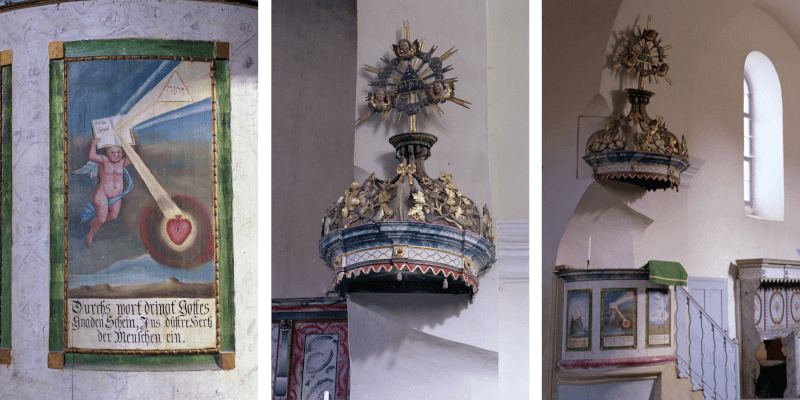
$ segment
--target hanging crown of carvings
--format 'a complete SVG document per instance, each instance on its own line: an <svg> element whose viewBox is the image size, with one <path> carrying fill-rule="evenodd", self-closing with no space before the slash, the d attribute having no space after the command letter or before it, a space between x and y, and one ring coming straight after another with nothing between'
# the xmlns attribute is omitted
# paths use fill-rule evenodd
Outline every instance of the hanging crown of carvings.
<svg viewBox="0 0 800 400"><path fill-rule="evenodd" d="M477 293L478 275L487 270L495 260L493 224L488 208L484 206L482 210L458 188L452 175L443 171L436 177L428 176L423 162L431 155L430 149L438 139L434 135L416 131L416 115L419 110L427 117L426 107L431 106L441 114L438 104L450 101L465 107L468 102L454 97L454 79L444 79L443 74L453 68L442 66L441 61L455 53L452 48L439 58L431 56L435 46L427 53L420 52L426 41L410 40L408 23L405 23L404 35L391 49L394 59L383 59L387 65L381 69L366 67L365 71L378 74L379 81L370 83L379 89L367 96L369 111L355 123L360 124L376 112L384 112L384 120L395 109L397 122L403 114L409 117L409 131L392 136L389 140L399 161L395 175L387 180L378 179L373 172L363 183L353 182L323 215L319 246L321 258L335 271L334 290L342 294L355 291L472 294ZM393 90L387 90L391 78L395 81ZM402 77L392 76L393 70L402 73ZM419 72L426 63L430 69Z"/></svg>
<svg viewBox="0 0 800 400"><path fill-rule="evenodd" d="M647 28L643 31L637 26L637 32L621 33L621 37L627 42L619 56L620 62L613 69L625 67L627 73L638 78L638 89L626 89L630 108L628 114L621 118L616 114L611 116L609 124L603 129L592 134L586 144L584 160L592 167L595 179L610 179L632 183L653 190L658 189L677 188L680 182L680 174L689 167L687 145L684 137L679 141L676 136L667 129L664 118L658 114L653 120L647 113L646 106L654 93L643 89L645 77L651 82L661 77L672 85L672 81L666 76L670 67L663 61L667 56L663 53L672 46L662 46L657 32L650 27L651 21L649 17Z"/></svg>

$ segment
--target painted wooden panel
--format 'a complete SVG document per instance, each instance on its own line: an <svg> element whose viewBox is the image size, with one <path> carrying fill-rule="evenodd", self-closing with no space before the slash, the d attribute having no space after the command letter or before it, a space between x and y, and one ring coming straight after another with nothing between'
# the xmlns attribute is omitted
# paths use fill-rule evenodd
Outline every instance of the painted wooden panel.
<svg viewBox="0 0 800 400"><path fill-rule="evenodd" d="M693 305L689 305L689 350L690 358L689 362L690 368L692 386L692 390L698 390L702 389L702 371L703 367L702 352L703 329L701 325L701 319L700 310Z"/></svg>
<svg viewBox="0 0 800 400"><path fill-rule="evenodd" d="M277 368L278 342L279 344L280 328L278 322L273 322L271 330L271 377L273 397L275 392L275 383Z"/></svg>
<svg viewBox="0 0 800 400"><path fill-rule="evenodd" d="M765 305L764 301L765 295L765 291L763 287L758 287L753 297L753 304L754 316L753 318L756 330L761 331L765 330L765 324L766 324L764 316L765 314Z"/></svg>
<svg viewBox="0 0 800 400"><path fill-rule="evenodd" d="M714 355L713 359L714 365L714 380L717 393L724 395L726 394L726 370L725 368L727 357L725 350L725 339L721 331L715 328L713 333L714 349Z"/></svg>
<svg viewBox="0 0 800 400"><path fill-rule="evenodd" d="M800 328L800 288L796 287L789 287L786 292L787 302L787 324L790 329L796 329Z"/></svg>
<svg viewBox="0 0 800 400"><path fill-rule="evenodd" d="M214 51L224 43L135 39L107 40L51 43L51 231L65 233L51 236L51 353L70 353L70 360L94 363L167 363L176 353L213 363L215 353L235 351L234 331L230 135L230 70L224 53ZM107 184L101 169L99 186L90 162L119 166L117 173L125 176L125 191L112 199L111 194L98 201L96 187ZM113 332L94 333L94 309L122 321ZM182 52L201 59L188 59L173 56ZM220 366L225 370L234 367L220 358ZM158 59L138 57L130 54L159 55ZM118 146L102 146L106 141L118 141ZM96 153L102 149L113 152L101 156ZM123 170L129 163L137 173ZM183 320L192 314L199 322ZM120 355L125 357L99 356L95 353Z"/></svg>
<svg viewBox="0 0 800 400"><path fill-rule="evenodd" d="M677 306L676 317L677 331L676 336L676 351L678 358L678 372L680 377L685 378L689 376L688 362L689 362L688 354L689 346L688 324L689 320L688 311L688 299L682 289L676 289L676 302Z"/></svg>
<svg viewBox="0 0 800 400"><path fill-rule="evenodd" d="M301 394L302 400L315 400L324 397L324 392L335 393L336 387L339 335L335 333L327 333L323 334L306 334L303 359L303 372Z"/></svg>
<svg viewBox="0 0 800 400"><path fill-rule="evenodd" d="M291 371L289 393L288 400L321 400L326 390L330 391L330 400L349 400L349 356L347 323L343 321L332 322L312 321L295 321L294 328L291 362Z"/></svg>
<svg viewBox="0 0 800 400"><path fill-rule="evenodd" d="M708 393L713 397L715 389L714 370L714 329L713 325L708 317L702 314L701 319L701 325L703 330L702 349L702 379L704 394L708 399Z"/></svg>
<svg viewBox="0 0 800 400"><path fill-rule="evenodd" d="M730 329L728 327L727 304L728 282L726 278L689 277L687 289L690 294L711 317L716 324L723 328L726 332Z"/></svg>
<svg viewBox="0 0 800 400"><path fill-rule="evenodd" d="M767 330L778 329L783 329L787 327L787 323L786 318L787 314L786 299L786 287L771 287L769 288L765 288L765 299L766 303L765 312L765 326Z"/></svg>
<svg viewBox="0 0 800 400"><path fill-rule="evenodd" d="M800 340L800 333L796 332L793 332L782 339L786 360L787 387L784 393L784 398L795 398L800 397L800 376L798 376L798 372L797 364L800 359L798 356L798 340Z"/></svg>

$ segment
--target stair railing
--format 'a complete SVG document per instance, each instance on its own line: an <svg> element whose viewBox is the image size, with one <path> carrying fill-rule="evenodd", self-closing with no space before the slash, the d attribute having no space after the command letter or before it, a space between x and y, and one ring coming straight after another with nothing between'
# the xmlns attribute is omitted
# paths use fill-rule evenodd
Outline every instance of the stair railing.
<svg viewBox="0 0 800 400"><path fill-rule="evenodd" d="M692 384L692 390L703 390L705 399L737 399L739 395L739 353L737 340L731 339L688 292L684 287L676 286L677 312L676 318L677 328L677 334L676 339L679 377L689 377Z"/></svg>

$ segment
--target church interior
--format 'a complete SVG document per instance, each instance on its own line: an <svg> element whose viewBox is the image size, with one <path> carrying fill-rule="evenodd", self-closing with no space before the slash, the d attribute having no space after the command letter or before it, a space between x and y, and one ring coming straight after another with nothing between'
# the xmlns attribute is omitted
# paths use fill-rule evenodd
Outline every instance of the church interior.
<svg viewBox="0 0 800 400"><path fill-rule="evenodd" d="M800 9L795 2L781 0L660 2L645 0L597 2L544 0L542 5L541 182L541 261L541 295L531 294L542 306L541 334L542 397L550 399L605 398L648 399L673 398L798 398L795 345L800 306L795 275L800 257L800 216L793 214L800 202L800 162L793 152L800 144L794 132L800 69ZM658 340L652 305L661 292L671 305L660 321L670 321L669 333ZM687 277L654 283L657 266L677 264ZM670 142L676 151L652 151L636 138L668 131L655 146ZM668 160L675 181L646 158L656 153ZM628 312L619 308L628 301Z"/></svg>

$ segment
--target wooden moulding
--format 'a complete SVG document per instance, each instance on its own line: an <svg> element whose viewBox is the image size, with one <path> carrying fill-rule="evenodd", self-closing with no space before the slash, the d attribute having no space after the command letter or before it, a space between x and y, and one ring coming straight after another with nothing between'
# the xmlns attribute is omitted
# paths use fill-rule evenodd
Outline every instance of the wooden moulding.
<svg viewBox="0 0 800 400"><path fill-rule="evenodd" d="M12 356L11 355L11 349L0 348L0 364L6 365L10 365L11 363Z"/></svg>
<svg viewBox="0 0 800 400"><path fill-rule="evenodd" d="M64 352L49 352L47 362L48 368L53 369L64 369Z"/></svg>
<svg viewBox="0 0 800 400"><path fill-rule="evenodd" d="M230 55L230 46L228 42L215 42L215 58L217 59L228 60Z"/></svg>
<svg viewBox="0 0 800 400"><path fill-rule="evenodd" d="M224 352L220 352L218 362L220 369L225 370L233 370L235 367L235 352L222 351Z"/></svg>
<svg viewBox="0 0 800 400"><path fill-rule="evenodd" d="M0 67L11 65L12 61L12 50L8 50L0 52Z"/></svg>
<svg viewBox="0 0 800 400"><path fill-rule="evenodd" d="M52 42L48 44L49 56L51 60L58 59L64 59L64 42Z"/></svg>

